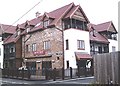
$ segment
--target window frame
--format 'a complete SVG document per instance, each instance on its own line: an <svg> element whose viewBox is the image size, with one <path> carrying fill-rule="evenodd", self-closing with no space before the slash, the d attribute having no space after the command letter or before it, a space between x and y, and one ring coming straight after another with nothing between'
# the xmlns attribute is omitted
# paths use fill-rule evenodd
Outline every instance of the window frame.
<svg viewBox="0 0 120 86"><path fill-rule="evenodd" d="M51 44L49 39L48 41L44 41L43 44L43 49L45 50L49 50L51 48Z"/></svg>
<svg viewBox="0 0 120 86"><path fill-rule="evenodd" d="M46 29L49 24L49 20L46 20L44 21L43 22L44 29L45 27Z"/></svg>
<svg viewBox="0 0 120 86"><path fill-rule="evenodd" d="M38 44L34 43L32 45L32 49L33 53L35 51L37 51L37 45Z"/></svg>
<svg viewBox="0 0 120 86"><path fill-rule="evenodd" d="M66 50L69 50L69 40L67 39L65 40L66 44Z"/></svg>
<svg viewBox="0 0 120 86"><path fill-rule="evenodd" d="M30 44L27 44L26 47L26 52L30 52L31 50Z"/></svg>
<svg viewBox="0 0 120 86"><path fill-rule="evenodd" d="M77 49L80 50L85 50L85 41L83 40L77 40Z"/></svg>

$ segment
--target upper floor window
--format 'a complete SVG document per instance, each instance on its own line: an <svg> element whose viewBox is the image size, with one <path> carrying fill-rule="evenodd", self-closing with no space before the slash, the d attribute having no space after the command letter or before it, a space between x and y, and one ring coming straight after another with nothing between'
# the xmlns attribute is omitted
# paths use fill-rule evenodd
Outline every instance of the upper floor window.
<svg viewBox="0 0 120 86"><path fill-rule="evenodd" d="M85 48L85 44L84 40L77 40L77 49L80 50L84 50Z"/></svg>
<svg viewBox="0 0 120 86"><path fill-rule="evenodd" d="M72 28L74 28L82 30L87 30L87 23L83 21L76 19L72 19L74 18L70 19L66 19L62 22L64 22L63 25L65 29Z"/></svg>
<svg viewBox="0 0 120 86"><path fill-rule="evenodd" d="M13 47L10 48L10 53L11 53L15 52L15 48Z"/></svg>
<svg viewBox="0 0 120 86"><path fill-rule="evenodd" d="M44 21L43 25L46 29L49 24L49 20L45 20L47 21Z"/></svg>
<svg viewBox="0 0 120 86"><path fill-rule="evenodd" d="M17 35L20 35L21 31L19 29L17 32Z"/></svg>
<svg viewBox="0 0 120 86"><path fill-rule="evenodd" d="M46 49L50 49L50 41L44 41L44 47L45 51Z"/></svg>
<svg viewBox="0 0 120 86"><path fill-rule="evenodd" d="M32 46L32 51L36 51L37 49L36 43L33 43Z"/></svg>
<svg viewBox="0 0 120 86"><path fill-rule="evenodd" d="M30 29L29 26L26 30L27 34L30 30Z"/></svg>
<svg viewBox="0 0 120 86"><path fill-rule="evenodd" d="M69 42L67 38L66 43L66 50L70 49L69 48Z"/></svg>
<svg viewBox="0 0 120 86"><path fill-rule="evenodd" d="M117 35L116 34L112 34L112 38L113 40L117 40Z"/></svg>
<svg viewBox="0 0 120 86"><path fill-rule="evenodd" d="M26 46L26 52L30 52L30 44L29 44L27 45Z"/></svg>

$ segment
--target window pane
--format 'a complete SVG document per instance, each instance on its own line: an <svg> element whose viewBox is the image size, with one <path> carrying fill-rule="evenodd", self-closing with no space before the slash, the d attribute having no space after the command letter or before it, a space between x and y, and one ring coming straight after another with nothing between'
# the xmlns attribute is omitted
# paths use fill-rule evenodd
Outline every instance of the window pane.
<svg viewBox="0 0 120 86"><path fill-rule="evenodd" d="M45 41L44 44L44 49L50 49L50 41Z"/></svg>
<svg viewBox="0 0 120 86"><path fill-rule="evenodd" d="M70 41L66 40L66 50L70 49L69 48L69 42Z"/></svg>
<svg viewBox="0 0 120 86"><path fill-rule="evenodd" d="M37 50L36 47L36 43L35 43L33 44L32 45L32 51L36 51Z"/></svg>
<svg viewBox="0 0 120 86"><path fill-rule="evenodd" d="M85 49L85 45L84 40L77 40L77 48L80 49Z"/></svg>

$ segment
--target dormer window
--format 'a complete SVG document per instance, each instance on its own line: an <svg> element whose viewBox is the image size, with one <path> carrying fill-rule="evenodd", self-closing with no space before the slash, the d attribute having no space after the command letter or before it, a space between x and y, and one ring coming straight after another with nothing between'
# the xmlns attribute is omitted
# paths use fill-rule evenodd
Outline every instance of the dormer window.
<svg viewBox="0 0 120 86"><path fill-rule="evenodd" d="M49 20L47 20L43 22L44 29L45 27L46 29L49 24Z"/></svg>
<svg viewBox="0 0 120 86"><path fill-rule="evenodd" d="M20 29L19 31L18 29L15 34L14 33L15 37L16 37L20 35L21 33Z"/></svg>
<svg viewBox="0 0 120 86"><path fill-rule="evenodd" d="M30 29L29 26L26 30L27 34L30 30Z"/></svg>
<svg viewBox="0 0 120 86"><path fill-rule="evenodd" d="M96 37L95 34L96 32L97 34L96 30L93 30L89 33L93 36Z"/></svg>
<svg viewBox="0 0 120 86"><path fill-rule="evenodd" d="M21 32L20 29L18 32L17 30L17 35L19 36Z"/></svg>

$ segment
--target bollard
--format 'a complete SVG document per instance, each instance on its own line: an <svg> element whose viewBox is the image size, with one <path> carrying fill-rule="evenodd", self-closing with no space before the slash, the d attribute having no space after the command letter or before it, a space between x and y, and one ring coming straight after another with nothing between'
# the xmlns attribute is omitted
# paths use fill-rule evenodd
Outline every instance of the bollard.
<svg viewBox="0 0 120 86"><path fill-rule="evenodd" d="M70 77L72 80L72 67L70 67Z"/></svg>

